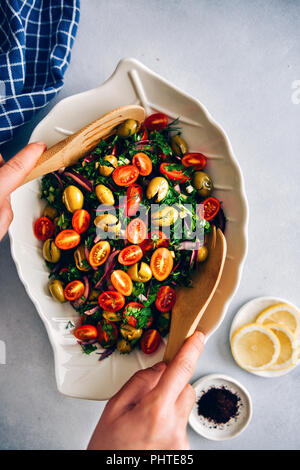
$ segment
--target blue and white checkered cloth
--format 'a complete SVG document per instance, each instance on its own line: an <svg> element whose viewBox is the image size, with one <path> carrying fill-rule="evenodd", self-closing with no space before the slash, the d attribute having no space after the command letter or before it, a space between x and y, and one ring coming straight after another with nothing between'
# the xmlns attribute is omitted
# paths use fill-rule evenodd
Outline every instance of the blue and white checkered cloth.
<svg viewBox="0 0 300 470"><path fill-rule="evenodd" d="M11 139L18 128L30 119L36 111L43 107L59 92L63 85L63 77L70 60L71 49L76 35L79 18L79 0L0 0L0 145Z"/></svg>

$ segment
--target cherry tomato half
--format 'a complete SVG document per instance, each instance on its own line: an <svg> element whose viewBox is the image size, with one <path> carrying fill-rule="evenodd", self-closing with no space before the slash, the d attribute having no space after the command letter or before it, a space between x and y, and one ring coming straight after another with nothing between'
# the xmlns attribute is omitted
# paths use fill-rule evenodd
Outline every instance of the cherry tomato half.
<svg viewBox="0 0 300 470"><path fill-rule="evenodd" d="M127 214L130 218L131 217L135 215L139 207L140 203L142 199L142 193L143 191L141 186L137 184L133 184L128 188L126 193L127 199Z"/></svg>
<svg viewBox="0 0 300 470"><path fill-rule="evenodd" d="M83 341L87 341L92 340L97 338L98 334L97 328L94 326L85 324L75 329L74 334L74 335L78 340Z"/></svg>
<svg viewBox="0 0 300 470"><path fill-rule="evenodd" d="M80 234L85 232L88 230L90 223L91 218L89 212L83 209L79 209L74 212L72 219L72 225L75 231Z"/></svg>
<svg viewBox="0 0 300 470"><path fill-rule="evenodd" d="M111 282L115 289L119 292L125 296L130 296L132 292L133 288L132 280L131 279L127 273L121 270L114 270L111 275Z"/></svg>
<svg viewBox="0 0 300 470"><path fill-rule="evenodd" d="M110 253L111 249L110 245L108 241L104 240L97 243L93 246L89 254L89 264L93 267L97 267L105 263Z"/></svg>
<svg viewBox="0 0 300 470"><path fill-rule="evenodd" d="M114 312L120 310L125 304L125 299L124 295L116 291L110 290L112 291L106 291L101 294L100 295L98 299L98 300L100 307L107 311L112 312Z"/></svg>
<svg viewBox="0 0 300 470"><path fill-rule="evenodd" d="M98 323L97 327L98 331L98 340L101 346L105 348L112 346L116 341L118 337L118 329L114 323L106 320L106 321L103 320Z"/></svg>
<svg viewBox="0 0 300 470"><path fill-rule="evenodd" d="M71 249L77 246L80 242L81 238L79 232L78 234L75 230L69 229L67 229L62 231L57 235L55 239L55 243L58 248L62 250L66 250Z"/></svg>
<svg viewBox="0 0 300 470"><path fill-rule="evenodd" d="M175 291L172 287L168 286L161 286L158 291L155 303L156 308L161 312L166 312L170 311L173 307L175 303L176 299L176 295Z"/></svg>
<svg viewBox="0 0 300 470"><path fill-rule="evenodd" d="M171 254L169 250L164 247L160 247L155 250L151 258L150 267L154 277L158 280L161 281L165 280L171 272L173 267L173 259Z"/></svg>
<svg viewBox="0 0 300 470"><path fill-rule="evenodd" d="M137 179L139 175L139 171L137 167L133 165L123 165L119 166L113 171L112 176L114 181L116 185L121 186L127 187L134 183Z"/></svg>
<svg viewBox="0 0 300 470"><path fill-rule="evenodd" d="M161 163L160 168L160 172L165 175L171 180L179 181L182 183L188 180L190 177L186 175L183 173L183 169L178 169L178 164L176 163L164 162L166 163Z"/></svg>
<svg viewBox="0 0 300 470"><path fill-rule="evenodd" d="M144 127L152 131L157 130L161 130L165 128L167 126L168 122L167 116L163 113L155 113L150 115L146 118L146 119L144 123Z"/></svg>
<svg viewBox="0 0 300 470"><path fill-rule="evenodd" d="M131 220L128 225L126 230L127 238L130 243L136 244L143 243L141 242L147 238L147 229L145 224L142 219L136 218L132 220Z"/></svg>
<svg viewBox="0 0 300 470"><path fill-rule="evenodd" d="M141 247L137 245L130 245L121 250L121 251L118 256L118 260L120 264L127 265L132 265L138 262L143 256L143 252Z"/></svg>
<svg viewBox="0 0 300 470"><path fill-rule="evenodd" d="M193 166L195 170L201 170L206 166L207 160L206 156L200 153L191 152L184 155L182 159L182 164L186 167L188 167Z"/></svg>
<svg viewBox="0 0 300 470"><path fill-rule="evenodd" d="M152 162L149 156L142 152L139 152L134 155L132 160L132 164L136 166L138 169L141 176L147 176L151 174L152 170Z"/></svg>
<svg viewBox="0 0 300 470"><path fill-rule="evenodd" d="M84 283L78 280L75 280L70 282L65 286L64 291L64 297L69 301L74 301L82 297L84 293L85 289L85 287Z"/></svg>
<svg viewBox="0 0 300 470"><path fill-rule="evenodd" d="M166 247L166 249L169 245L169 241L167 237L163 231L159 230L155 230L155 231L150 232L148 236L148 239L145 239L140 245L144 253L155 249L159 247Z"/></svg>
<svg viewBox="0 0 300 470"><path fill-rule="evenodd" d="M43 216L36 220L36 221L34 225L34 233L36 237L37 238L42 241L44 241L51 237L53 235L54 227L53 223L52 222L48 217L44 216Z"/></svg>
<svg viewBox="0 0 300 470"><path fill-rule="evenodd" d="M161 342L161 338L160 334L157 330L153 329L148 329L144 334L141 340L141 347L142 351L146 354L150 354L155 352L158 348Z"/></svg>
<svg viewBox="0 0 300 470"><path fill-rule="evenodd" d="M205 199L202 204L204 205L204 219L208 221L212 220L218 213L220 209L220 201L214 197L210 197L206 199Z"/></svg>
<svg viewBox="0 0 300 470"><path fill-rule="evenodd" d="M123 312L123 316L127 323L132 326L135 327L136 327L137 323L137 320L136 315L138 315L138 310L144 308L144 305L138 302L131 302L127 304ZM132 310L130 309L133 309L137 311L135 314L135 316L130 314L128 311Z"/></svg>

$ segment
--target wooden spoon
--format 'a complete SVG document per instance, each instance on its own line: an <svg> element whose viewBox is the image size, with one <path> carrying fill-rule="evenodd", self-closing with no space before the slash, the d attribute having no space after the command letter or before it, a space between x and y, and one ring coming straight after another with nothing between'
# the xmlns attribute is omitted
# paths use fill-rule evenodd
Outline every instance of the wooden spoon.
<svg viewBox="0 0 300 470"><path fill-rule="evenodd" d="M116 109L99 118L70 136L51 147L42 154L35 167L27 177L24 182L25 183L46 174L74 164L83 156L92 150L98 143L101 138L107 137L115 133L115 128L125 120L130 119L136 120L141 124L145 118L145 111L142 107L134 105L127 105Z"/></svg>
<svg viewBox="0 0 300 470"><path fill-rule="evenodd" d="M208 244L209 254L207 259L199 268L192 281L193 288L178 288L176 292L176 302L172 310L171 319L171 325L166 349L164 357L164 361L168 363L172 360L183 343L185 339L192 335L196 329L200 320L213 296L220 280L224 265L226 255L227 247L225 238L221 230L214 227L210 236Z"/></svg>

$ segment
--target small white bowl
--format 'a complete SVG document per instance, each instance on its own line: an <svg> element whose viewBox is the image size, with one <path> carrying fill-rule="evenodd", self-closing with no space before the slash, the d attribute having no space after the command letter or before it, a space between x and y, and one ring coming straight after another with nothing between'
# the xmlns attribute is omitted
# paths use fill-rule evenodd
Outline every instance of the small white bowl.
<svg viewBox="0 0 300 470"><path fill-rule="evenodd" d="M189 418L189 424L197 433L208 439L218 441L231 439L237 436L246 428L250 421L252 416L252 403L251 398L247 390L237 381L229 376L218 374L213 374L202 377L192 385L194 387L196 394L196 400ZM239 403L239 407L237 416L230 419L227 423L217 424L198 414L197 403L201 396L205 393L212 387L220 388L224 386L227 389L236 394L240 398Z"/></svg>

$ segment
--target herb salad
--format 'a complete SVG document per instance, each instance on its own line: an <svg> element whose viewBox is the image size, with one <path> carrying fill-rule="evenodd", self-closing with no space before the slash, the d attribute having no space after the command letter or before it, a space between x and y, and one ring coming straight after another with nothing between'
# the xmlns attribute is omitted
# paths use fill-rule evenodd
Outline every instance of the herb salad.
<svg viewBox="0 0 300 470"><path fill-rule="evenodd" d="M140 129L137 122L129 119L116 128L116 135L100 141L94 150L71 167L43 176L40 195L47 203L42 216L35 222L34 231L37 238L43 241L43 256L50 272L49 290L56 301L70 303L80 316L80 325L72 331L85 352L89 354L100 346L106 350L100 354L100 359L104 359L116 349L121 353L129 353L138 346L147 355L157 350L161 342L161 337L168 333L172 308L176 301L176 286L190 286L193 270L209 256L204 237L211 229L211 223L225 230L225 217L219 200L212 196L213 182L204 169L208 160L202 153L190 152L178 126L178 120L170 122L163 113L156 113L147 117Z"/></svg>

